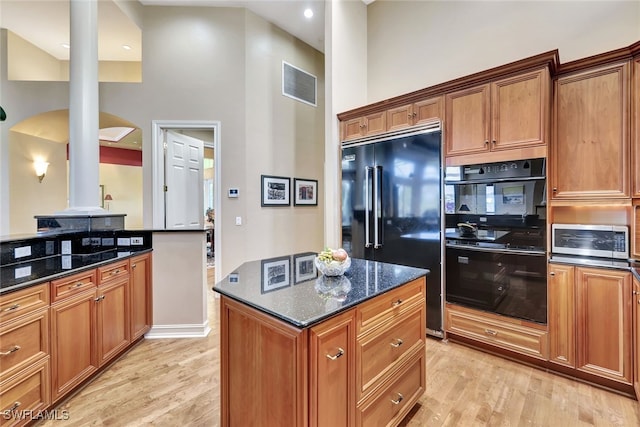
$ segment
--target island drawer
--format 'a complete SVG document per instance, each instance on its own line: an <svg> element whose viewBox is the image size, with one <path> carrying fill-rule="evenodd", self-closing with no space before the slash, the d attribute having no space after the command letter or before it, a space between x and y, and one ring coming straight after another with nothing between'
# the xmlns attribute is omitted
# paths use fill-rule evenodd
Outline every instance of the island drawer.
<svg viewBox="0 0 640 427"><path fill-rule="evenodd" d="M356 365L358 369L356 376L358 399L362 398L371 388L384 379L385 375L417 348L424 348L425 322L424 311L419 306L415 306L412 310L408 311L387 327L377 329L358 338L356 349Z"/></svg>
<svg viewBox="0 0 640 427"><path fill-rule="evenodd" d="M425 391L425 358L424 351L420 351L416 356L412 358L398 374L393 376L394 381L389 383L381 392L374 394L372 399L362 402L356 412L356 426L394 426L398 425Z"/></svg>
<svg viewBox="0 0 640 427"><path fill-rule="evenodd" d="M546 360L548 356L548 348L547 331L526 325L519 321L515 322L509 322L489 313L480 312L476 313L469 309L459 308L448 304L446 308L446 328L448 332L486 343L533 357Z"/></svg>
<svg viewBox="0 0 640 427"><path fill-rule="evenodd" d="M48 357L24 370L19 374L11 377L5 381L0 382L0 415L0 425L5 426L15 426L28 424L31 420L28 414L33 414L34 419L38 412L46 409L51 404L50 393L50 376L49 359Z"/></svg>
<svg viewBox="0 0 640 427"><path fill-rule="evenodd" d="M49 282L39 285L33 286L4 295L0 295L0 322L4 322L13 319L17 317L48 306L49 304Z"/></svg>
<svg viewBox="0 0 640 427"><path fill-rule="evenodd" d="M129 264L129 259L126 260L112 263L107 266L98 268L98 283L99 285L105 282L128 275L130 267Z"/></svg>
<svg viewBox="0 0 640 427"><path fill-rule="evenodd" d="M52 281L51 284L52 296L53 302L75 295L92 288L96 288L96 276L95 269L83 272L60 279Z"/></svg>
<svg viewBox="0 0 640 427"><path fill-rule="evenodd" d="M48 307L31 313L13 321L3 323L0 327L0 380L5 379L32 363L49 354L49 316Z"/></svg>
<svg viewBox="0 0 640 427"><path fill-rule="evenodd" d="M426 305L426 296L425 292L426 280L422 277L396 289L392 290L362 304L358 307L357 314L357 332L361 333L380 324L391 321L416 305Z"/></svg>

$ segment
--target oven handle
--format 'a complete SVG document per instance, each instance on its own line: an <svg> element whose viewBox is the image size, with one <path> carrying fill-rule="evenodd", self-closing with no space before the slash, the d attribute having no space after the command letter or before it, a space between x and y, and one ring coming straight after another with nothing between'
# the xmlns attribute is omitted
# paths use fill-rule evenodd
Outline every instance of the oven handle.
<svg viewBox="0 0 640 427"><path fill-rule="evenodd" d="M451 248L474 251L507 254L525 255L536 256L545 256L547 252L543 251L530 250L510 249L502 249L482 247L464 245L448 244L447 243L446 248Z"/></svg>

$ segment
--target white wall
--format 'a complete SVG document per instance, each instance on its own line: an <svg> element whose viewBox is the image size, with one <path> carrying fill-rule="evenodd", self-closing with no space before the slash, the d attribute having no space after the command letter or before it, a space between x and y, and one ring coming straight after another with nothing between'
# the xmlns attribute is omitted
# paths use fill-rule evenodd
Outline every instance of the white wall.
<svg viewBox="0 0 640 427"><path fill-rule="evenodd" d="M627 46L640 40L640 1L394 1L378 0L368 6L368 103L374 102L417 90L555 49L559 49L560 61L563 63Z"/></svg>
<svg viewBox="0 0 640 427"><path fill-rule="evenodd" d="M344 0L336 0L325 4L325 68L327 101L325 111L325 190L325 245L331 247L339 247L341 243L341 181L340 176L341 160L339 139L339 125L337 113L367 103L367 8L362 1Z"/></svg>

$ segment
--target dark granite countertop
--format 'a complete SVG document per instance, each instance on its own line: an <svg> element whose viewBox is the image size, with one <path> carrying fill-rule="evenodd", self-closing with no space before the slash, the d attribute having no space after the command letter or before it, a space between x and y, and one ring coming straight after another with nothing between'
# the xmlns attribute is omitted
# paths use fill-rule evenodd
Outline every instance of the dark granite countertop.
<svg viewBox="0 0 640 427"><path fill-rule="evenodd" d="M152 251L152 249L128 250L118 250L114 249L90 254L78 255L57 255L11 264L0 266L0 294L3 294L76 273L101 266L117 260L122 259Z"/></svg>
<svg viewBox="0 0 640 427"><path fill-rule="evenodd" d="M430 270L352 258L351 266L343 276L335 277L326 277L312 270L308 273L299 271L311 265L307 262L316 254L303 254L246 262L214 286L213 290L235 300L248 305L299 328L307 328L325 319L420 277L428 275ZM276 277L269 281L269 271L277 273Z"/></svg>

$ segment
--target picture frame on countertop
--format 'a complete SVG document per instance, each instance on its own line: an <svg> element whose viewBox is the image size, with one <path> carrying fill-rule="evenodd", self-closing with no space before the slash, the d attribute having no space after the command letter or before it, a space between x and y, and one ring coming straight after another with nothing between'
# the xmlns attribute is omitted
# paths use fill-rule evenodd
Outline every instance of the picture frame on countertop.
<svg viewBox="0 0 640 427"><path fill-rule="evenodd" d="M309 280L313 279L317 277L317 270L315 263L316 253L310 252L306 252L293 255L294 284L297 284Z"/></svg>
<svg viewBox="0 0 640 427"><path fill-rule="evenodd" d="M261 293L263 294L287 287L291 285L291 256L285 256L262 260L261 263Z"/></svg>
<svg viewBox="0 0 640 427"><path fill-rule="evenodd" d="M287 177L265 175L261 175L261 207L276 206L290 206L290 183L291 179Z"/></svg>
<svg viewBox="0 0 640 427"><path fill-rule="evenodd" d="M318 181L311 179L304 179L294 178L294 206L317 206Z"/></svg>

